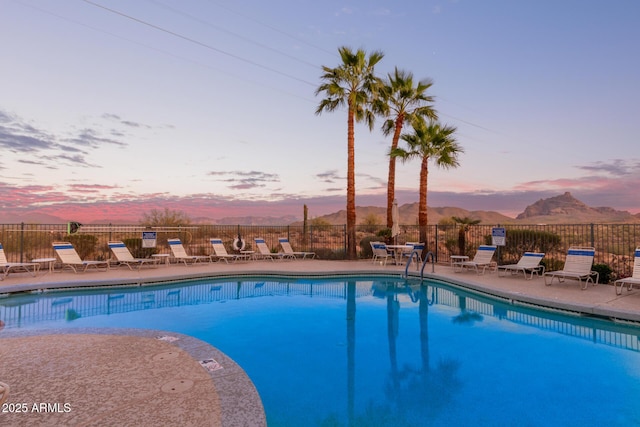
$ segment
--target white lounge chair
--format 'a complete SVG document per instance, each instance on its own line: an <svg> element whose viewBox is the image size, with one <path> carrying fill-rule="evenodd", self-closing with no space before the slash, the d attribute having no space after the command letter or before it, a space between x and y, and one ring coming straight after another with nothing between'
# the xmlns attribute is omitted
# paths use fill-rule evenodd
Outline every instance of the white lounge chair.
<svg viewBox="0 0 640 427"><path fill-rule="evenodd" d="M614 283L615 288L618 295L622 295L622 289L625 284L627 285L627 290L630 291L634 285L640 285L640 247L636 247L634 254L634 265L632 275L631 277L624 278L616 280Z"/></svg>
<svg viewBox="0 0 640 427"><path fill-rule="evenodd" d="M94 267L98 270L103 266L105 271L109 269L109 261L102 261L82 260L72 244L68 242L53 242L52 244L55 251L62 264L62 267L70 267L76 274L79 269L84 272L90 267Z"/></svg>
<svg viewBox="0 0 640 427"><path fill-rule="evenodd" d="M454 272L462 272L465 268L470 269L474 269L477 274L484 274L486 268L491 266L493 256L496 250L496 246L492 245L480 245L473 259L469 261L461 261L453 263ZM480 273L480 268L482 268L482 273Z"/></svg>
<svg viewBox="0 0 640 427"><path fill-rule="evenodd" d="M508 272L512 275L516 275L521 271L524 275L525 279L530 280L533 278L534 274L539 275L543 275L545 270L545 266L540 264L545 255L544 253L529 252L525 252L518 262L519 263L513 264L501 265L496 268L498 268L499 276L506 277ZM526 275L530 272L529 276Z"/></svg>
<svg viewBox="0 0 640 427"><path fill-rule="evenodd" d="M377 241L375 242L370 242L373 254L372 263L380 262L382 265L386 265L387 259L393 258L392 254L388 252L386 244L382 242Z"/></svg>
<svg viewBox="0 0 640 427"><path fill-rule="evenodd" d="M0 242L0 270L2 273L0 276L0 280L3 280L9 273L18 271L22 271L30 273L34 278L40 267L40 263L26 262L8 262L2 245Z"/></svg>
<svg viewBox="0 0 640 427"><path fill-rule="evenodd" d="M235 261L240 260L249 260L251 256L250 254L230 254L227 252L222 240L217 238L211 238L210 242L213 248L214 253L211 258L215 257L219 261L224 260L227 264L229 260Z"/></svg>
<svg viewBox="0 0 640 427"><path fill-rule="evenodd" d="M548 272L544 273L545 285L550 286L556 277L561 284L567 278L577 279L581 285L584 279L584 285L580 287L583 290L587 289L589 281L594 285L598 285L599 273L591 270L595 254L595 248L591 247L571 247L568 251L564 266L562 270ZM546 281L549 276L550 280Z"/></svg>
<svg viewBox="0 0 640 427"><path fill-rule="evenodd" d="M293 255L295 259L296 258L300 257L304 260L308 255L312 260L316 256L315 252L295 251L293 250L289 241L287 238L279 238L279 242L285 254Z"/></svg>
<svg viewBox="0 0 640 427"><path fill-rule="evenodd" d="M125 265L131 269L129 270L133 270L132 265L137 265L138 270L144 265L148 265L157 267L157 263L158 259L144 258L134 258L133 256L125 244L121 241L112 241L107 243L109 247L115 256L119 266L121 265Z"/></svg>
<svg viewBox="0 0 640 427"><path fill-rule="evenodd" d="M279 252L280 253L272 253L268 247L264 239L262 238L254 238L255 243L259 253L256 255L263 259L269 259L273 261L276 259L282 260L285 259L295 259L294 255L287 254Z"/></svg>
<svg viewBox="0 0 640 427"><path fill-rule="evenodd" d="M211 257L203 255L191 255L187 254L179 238L172 238L167 241L170 247L173 257L179 261L182 261L185 265L189 265L189 261L191 264L195 264L199 262L211 262Z"/></svg>

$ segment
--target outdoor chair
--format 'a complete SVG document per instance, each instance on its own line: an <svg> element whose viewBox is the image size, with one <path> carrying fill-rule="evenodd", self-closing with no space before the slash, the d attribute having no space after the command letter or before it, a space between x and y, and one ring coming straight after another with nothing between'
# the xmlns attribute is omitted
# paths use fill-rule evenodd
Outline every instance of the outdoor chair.
<svg viewBox="0 0 640 427"><path fill-rule="evenodd" d="M529 280L533 279L534 274L537 275L543 275L545 270L545 266L540 264L545 255L544 253L529 252L525 252L518 262L514 264L501 265L497 267L498 269L499 276L506 277L510 273L512 275L516 275L521 271L526 279ZM529 276L526 275L530 272Z"/></svg>
<svg viewBox="0 0 640 427"><path fill-rule="evenodd" d="M181 240L178 238L172 238L167 241L171 250L173 257L177 260L182 262L186 265L191 265L195 264L199 262L211 262L211 257L204 255L191 255L187 254L185 249L182 244Z"/></svg>
<svg viewBox="0 0 640 427"><path fill-rule="evenodd" d="M622 289L625 284L627 285L627 291L630 291L634 285L640 285L640 247L636 247L634 254L634 265L632 275L631 277L624 278L616 280L614 283L615 288L618 295L622 295Z"/></svg>
<svg viewBox="0 0 640 427"><path fill-rule="evenodd" d="M230 254L227 252L222 240L217 238L211 238L210 242L213 248L214 254L210 255L213 259L214 257L219 261L224 260L226 264L230 260L234 261L243 260L249 260L252 254Z"/></svg>
<svg viewBox="0 0 640 427"><path fill-rule="evenodd" d="M453 262L454 272L461 272L465 269L473 269L478 274L484 274L486 268L492 266L492 259L494 254L496 250L496 246L490 245L480 245L472 261L463 261ZM480 273L480 268L482 268L482 273Z"/></svg>
<svg viewBox="0 0 640 427"><path fill-rule="evenodd" d="M292 255L296 258L300 257L304 260L308 255L312 260L316 256L315 252L295 251L293 250L289 241L287 238L279 238L279 242L285 254Z"/></svg>
<svg viewBox="0 0 640 427"><path fill-rule="evenodd" d="M373 254L372 263L380 262L381 265L386 265L388 259L393 258L392 254L388 252L387 248L385 243L377 241L375 242L370 242Z"/></svg>
<svg viewBox="0 0 640 427"><path fill-rule="evenodd" d="M581 289L586 290L589 282L594 285L598 285L599 273L591 270L595 254L595 248L591 247L571 247L568 251L565 263L562 270L548 272L544 273L545 285L550 286L556 277L559 283L563 283L566 278L577 279L581 285ZM584 279L584 286L582 284Z"/></svg>
<svg viewBox="0 0 640 427"><path fill-rule="evenodd" d="M255 243L259 253L256 255L262 259L269 259L273 261L277 259L281 260L288 259L295 259L294 255L282 253L281 252L277 253L272 253L263 238L254 238Z"/></svg>
<svg viewBox="0 0 640 427"><path fill-rule="evenodd" d="M134 258L133 256L125 244L121 241L112 241L107 244L115 256L118 263L118 266L122 265L126 265L130 270L133 270L132 265L136 265L138 270L144 265L147 265L157 267L157 263L158 259L142 258Z"/></svg>
<svg viewBox="0 0 640 427"><path fill-rule="evenodd" d="M18 271L22 271L30 273L34 278L40 267L40 263L26 262L8 262L2 245L0 242L0 270L3 274L0 274L0 280L3 280L9 273Z"/></svg>
<svg viewBox="0 0 640 427"><path fill-rule="evenodd" d="M57 255L61 262L63 268L67 267L72 269L76 274L79 270L84 272L90 267L95 267L98 271L103 266L105 271L109 269L109 261L102 261L82 260L73 245L68 242L53 242L52 245Z"/></svg>

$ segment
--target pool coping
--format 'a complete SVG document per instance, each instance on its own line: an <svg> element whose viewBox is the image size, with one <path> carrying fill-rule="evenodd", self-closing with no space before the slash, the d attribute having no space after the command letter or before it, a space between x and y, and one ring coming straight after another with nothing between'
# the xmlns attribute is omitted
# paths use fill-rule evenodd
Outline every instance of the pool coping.
<svg viewBox="0 0 640 427"><path fill-rule="evenodd" d="M29 338L36 339L40 336L47 335L72 335L76 336L91 335L111 335L159 339L163 341L168 345L177 347L184 351L197 363L213 359L218 365L215 370L203 368L209 375L216 391L218 400L211 398L211 405L215 405L220 415L219 421L221 426L238 425L255 426L259 427L266 426L266 417L261 398L255 386L244 370L234 361L220 350L201 340L191 336L179 333L152 329L122 328L76 328L67 330L57 329L10 330L2 332L0 340L15 338ZM238 410L238 401L242 401L242 410ZM199 399L208 399L210 396L199 396ZM29 360L29 354L24 354L25 360ZM79 369L82 369L82 363L78 363ZM77 356L83 358L85 354Z"/></svg>

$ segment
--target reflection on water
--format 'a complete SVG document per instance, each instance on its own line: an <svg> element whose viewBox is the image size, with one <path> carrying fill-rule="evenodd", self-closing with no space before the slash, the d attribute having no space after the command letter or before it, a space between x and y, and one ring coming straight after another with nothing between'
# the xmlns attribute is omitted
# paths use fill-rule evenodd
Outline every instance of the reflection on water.
<svg viewBox="0 0 640 427"><path fill-rule="evenodd" d="M254 381L262 397L270 425L386 425L390 426L484 424L566 425L574 423L579 412L584 426L607 419L609 410L616 408L614 425L632 424L640 419L636 405L624 405L626 413L619 412L620 401L603 398L624 391L628 400L640 398L640 367L631 373L624 363L640 366L638 327L522 307L468 293L434 282L419 282L377 277L365 277L356 279L224 280L191 281L178 286L152 286L14 296L0 299L0 318L7 331L31 328L111 326L156 328L181 332L201 338L225 351L244 367ZM588 401L579 385L588 377L588 386L599 387L599 408ZM528 413L551 413L556 421L550 423ZM593 363L614 358L619 364L599 364L596 372ZM539 401L521 403L533 393L543 396ZM569 396L561 387L577 387ZM492 407L499 401L501 409L498 414ZM549 385L552 379L560 384Z"/></svg>

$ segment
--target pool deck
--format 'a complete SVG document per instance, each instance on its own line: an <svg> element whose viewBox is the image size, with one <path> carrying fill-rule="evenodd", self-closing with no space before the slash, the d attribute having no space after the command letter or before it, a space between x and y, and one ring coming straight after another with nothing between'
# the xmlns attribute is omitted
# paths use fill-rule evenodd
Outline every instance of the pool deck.
<svg viewBox="0 0 640 427"><path fill-rule="evenodd" d="M260 398L252 383L241 368L217 349L192 337L160 331L128 329L106 329L34 332L0 329L0 381L10 385L9 402L13 411L19 409L15 404L26 404L22 413L0 413L0 425L160 425L265 426L266 422ZM374 264L370 261L297 260L293 261L257 261L230 263L219 262L189 266L172 264L132 271L125 267L112 268L108 271L89 270L83 273L41 271L35 278L25 273L13 273L0 282L0 294L70 287L83 287L162 282L192 278L243 274L304 275L324 274L403 273L406 267ZM501 277L493 271L480 276L472 272L454 272L450 266L437 264L433 273L429 264L423 274L469 290L489 294L516 304L532 304L623 321L640 322L640 290L624 291L619 297L611 285L590 286L582 291L576 280L569 280L546 287L542 276L526 281L522 275ZM420 275L412 265L409 275Z"/></svg>

